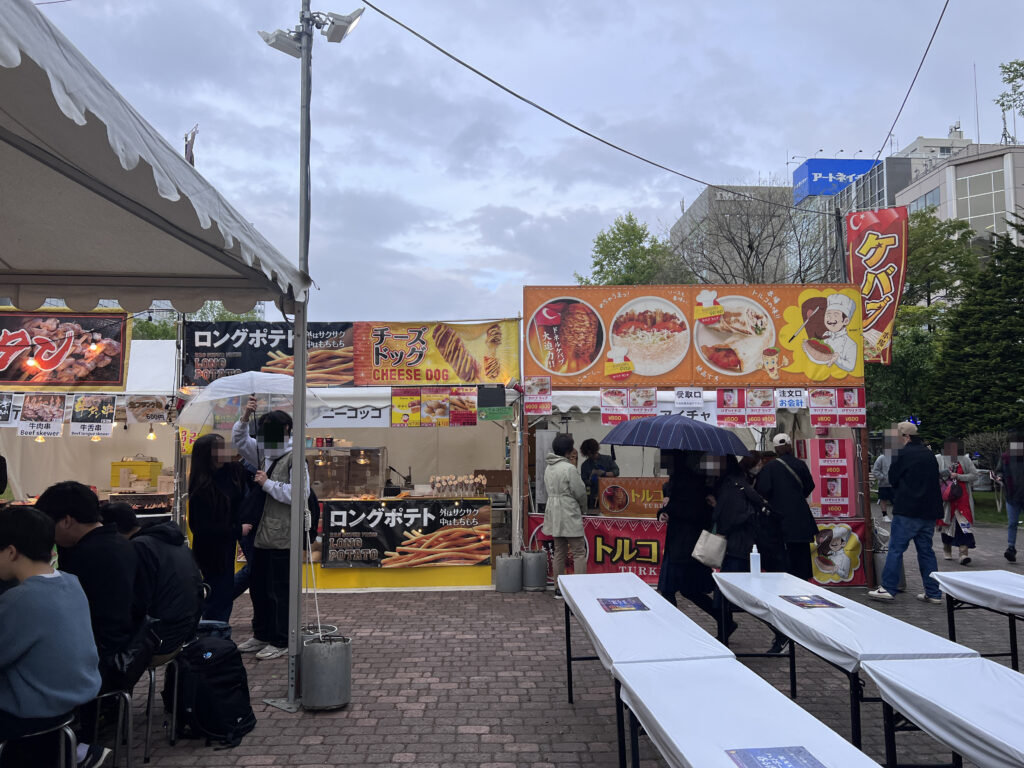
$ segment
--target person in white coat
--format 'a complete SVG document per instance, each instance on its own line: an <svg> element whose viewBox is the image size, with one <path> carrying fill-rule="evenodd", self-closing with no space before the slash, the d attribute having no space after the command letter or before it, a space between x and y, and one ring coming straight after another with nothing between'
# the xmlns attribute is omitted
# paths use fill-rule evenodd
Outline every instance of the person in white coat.
<svg viewBox="0 0 1024 768"><path fill-rule="evenodd" d="M827 329L823 336L832 348L834 353L828 364L835 365L845 371L852 372L856 366L859 354L859 348L857 342L848 335L847 330L856 308L853 299L843 294L828 295L824 320Z"/></svg>
<svg viewBox="0 0 1024 768"><path fill-rule="evenodd" d="M575 574L582 574L586 572L587 557L583 526L583 516L587 508L587 491L578 469L567 459L574 447L574 437L564 433L556 436L553 441L551 451L547 454L544 481L548 496L544 514L543 533L552 537L554 541L553 562L553 571L556 582L555 596L561 598L561 593L557 586L557 577L565 573L567 552L571 549Z"/></svg>

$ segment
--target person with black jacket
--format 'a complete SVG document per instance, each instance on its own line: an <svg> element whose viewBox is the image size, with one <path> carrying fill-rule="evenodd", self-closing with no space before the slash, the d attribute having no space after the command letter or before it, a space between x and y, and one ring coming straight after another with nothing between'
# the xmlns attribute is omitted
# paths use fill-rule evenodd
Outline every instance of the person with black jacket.
<svg viewBox="0 0 1024 768"><path fill-rule="evenodd" d="M943 516L943 503L941 498L939 468L934 456L918 435L918 428L913 422L900 422L896 427L903 446L893 460L889 472L889 481L895 492L893 517L888 552L879 587L867 593L871 599L892 601L897 593L904 552L914 542L925 591L917 595L917 599L928 603L941 604L942 596L938 583L931 575L937 568L937 560L933 548L933 540L936 520Z"/></svg>
<svg viewBox="0 0 1024 768"><path fill-rule="evenodd" d="M78 578L89 604L93 634L98 651L104 692L131 687L136 680L124 680L114 667L113 657L130 645L143 615L136 601L134 587L138 564L136 552L126 538L119 534L116 526L102 524L98 499L88 486L72 481L64 481L49 487L37 500L36 507L48 514L55 524L55 538L58 549L58 568Z"/></svg>
<svg viewBox="0 0 1024 768"><path fill-rule="evenodd" d="M726 553L721 570L725 572L748 572L750 568L749 559L753 546L757 544L763 570L780 572L785 570L786 557L779 517L768 508L763 499L749 483L745 473L734 456L728 455L724 457L706 457L701 464L710 474L719 476L715 486L713 518L717 524L717 532L727 537Z"/></svg>
<svg viewBox="0 0 1024 768"><path fill-rule="evenodd" d="M219 434L211 433L196 440L193 449L189 478L188 525L192 535L192 551L211 593L202 612L204 619L229 622L234 598L236 543L241 536L241 505L249 489L245 468L237 462L231 460L234 454Z"/></svg>
<svg viewBox="0 0 1024 768"><path fill-rule="evenodd" d="M698 469L702 451L672 451L673 468L663 490L668 501L659 513L659 520L667 523L664 556L660 567L658 592L675 606L677 592L701 609L714 616L711 594L714 586L710 568L691 556L702 530L711 528L711 507L707 501L706 476Z"/></svg>
<svg viewBox="0 0 1024 768"><path fill-rule="evenodd" d="M815 483L806 464L794 456L790 436L780 432L772 439L777 458L766 463L757 475L754 486L758 493L767 500L780 519L787 559L786 572L804 580L810 580L813 576L811 561L810 544L819 530L806 499L815 490Z"/></svg>

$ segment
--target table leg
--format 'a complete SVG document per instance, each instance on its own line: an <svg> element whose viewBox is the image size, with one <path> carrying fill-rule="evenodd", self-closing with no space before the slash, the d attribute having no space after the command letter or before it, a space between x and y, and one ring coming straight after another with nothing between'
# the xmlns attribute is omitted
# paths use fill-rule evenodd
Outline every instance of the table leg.
<svg viewBox="0 0 1024 768"><path fill-rule="evenodd" d="M728 625L728 613L727 602L722 592L715 587L719 601L718 632L718 640L728 648L728 638L726 634L726 628Z"/></svg>
<svg viewBox="0 0 1024 768"><path fill-rule="evenodd" d="M790 679L791 699L797 699L797 688L796 665L795 650L796 644L794 640L790 638L789 645L789 663Z"/></svg>
<svg viewBox="0 0 1024 768"><path fill-rule="evenodd" d="M963 768L963 761L962 756L954 752L952 755L952 762L953 768Z"/></svg>
<svg viewBox="0 0 1024 768"><path fill-rule="evenodd" d="M894 712L891 706L887 702L882 702L883 713L885 752L886 756L885 763L886 768L897 768L897 759L895 737L895 723Z"/></svg>
<svg viewBox="0 0 1024 768"><path fill-rule="evenodd" d="M639 727L638 721L634 713L630 710L630 743L632 754L632 768L639 768L640 764L638 731Z"/></svg>
<svg viewBox="0 0 1024 768"><path fill-rule="evenodd" d="M564 621L565 631L566 653L567 686L568 694L568 703L573 704L573 686L572 663L571 638L570 615L568 604L564 604Z"/></svg>
<svg viewBox="0 0 1024 768"><path fill-rule="evenodd" d="M616 678L614 681L616 713L616 721L619 762L620 768L626 768L626 751L623 704L621 697L621 682Z"/></svg>
<svg viewBox="0 0 1024 768"><path fill-rule="evenodd" d="M954 599L951 595L947 594L946 599L947 622L948 628L948 638L952 641L956 642L955 615L955 610Z"/></svg>
<svg viewBox="0 0 1024 768"><path fill-rule="evenodd" d="M1016 615L1010 613L1009 618L1010 648L1011 660L1011 666L1015 671L1019 671L1018 647L1016 625Z"/></svg>
<svg viewBox="0 0 1024 768"><path fill-rule="evenodd" d="M860 749L862 745L860 703L861 695L859 674L856 672L848 673L850 685L850 704L851 726L851 739L854 746Z"/></svg>

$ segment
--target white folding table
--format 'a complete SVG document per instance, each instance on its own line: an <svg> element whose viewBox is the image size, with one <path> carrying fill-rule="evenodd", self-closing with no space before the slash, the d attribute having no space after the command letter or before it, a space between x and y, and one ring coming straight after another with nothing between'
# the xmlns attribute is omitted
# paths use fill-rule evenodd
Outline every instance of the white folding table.
<svg viewBox="0 0 1024 768"><path fill-rule="evenodd" d="M895 710L954 752L954 765L960 765L959 756L965 757L981 768L1020 768L1024 763L1024 675L995 662L980 657L972 658L865 661L863 671L879 688L883 701L887 768L897 768L895 731L909 729L896 726Z"/></svg>
<svg viewBox="0 0 1024 768"><path fill-rule="evenodd" d="M932 573L946 597L948 635L951 640L956 641L955 612L959 610L981 609L1008 617L1009 627L1010 649L1008 653L981 654L988 658L1009 656L1013 670L1019 670L1016 624L1018 617L1024 617L1024 575L1004 570L984 570L982 571Z"/></svg>
<svg viewBox="0 0 1024 768"><path fill-rule="evenodd" d="M894 659L979 657L975 651L828 590L784 573L715 573L714 577L719 590L727 600L772 626L795 642L847 674L850 684L851 733L853 745L860 747L861 741L860 702L872 700L864 697L859 672L861 663L869 660ZM782 595L809 595L818 594L837 604L841 608L804 608L783 599ZM791 664L791 692L796 690L795 666Z"/></svg>
<svg viewBox="0 0 1024 768"><path fill-rule="evenodd" d="M735 659L721 658L698 661L630 663L614 666L614 674L621 682L621 697L630 710L630 730L634 768L639 765L637 746L637 725L641 725L666 762L674 768L737 768L727 750L803 747L826 768L877 768L877 764L837 733L778 691L769 683ZM767 761L748 763L752 765L790 765L803 763Z"/></svg>
<svg viewBox="0 0 1024 768"><path fill-rule="evenodd" d="M572 662L597 659L611 674L614 665L653 661L723 658L734 659L734 653L679 610L633 573L566 575L558 577L558 586L564 599L568 702L573 703ZM574 614L595 649L597 656L572 656L570 616ZM619 679L613 673L620 765L626 765L624 715L621 704ZM625 598L637 597L649 610L609 612L598 602L602 598Z"/></svg>

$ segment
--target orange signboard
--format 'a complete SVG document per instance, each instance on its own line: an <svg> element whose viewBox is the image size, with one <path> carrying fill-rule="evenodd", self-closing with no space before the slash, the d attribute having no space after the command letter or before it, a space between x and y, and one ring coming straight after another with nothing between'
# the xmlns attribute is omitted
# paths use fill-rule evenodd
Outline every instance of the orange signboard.
<svg viewBox="0 0 1024 768"><path fill-rule="evenodd" d="M553 388L578 388L654 386L795 386L834 381L853 386L863 382L863 355L861 295L858 287L846 284L795 285L577 286L524 288L526 376L551 376Z"/></svg>
<svg viewBox="0 0 1024 768"><path fill-rule="evenodd" d="M480 323L434 322L403 323L389 322L356 322L354 330L355 366L355 385L360 386L432 386L505 383L519 376L519 320L495 320Z"/></svg>
<svg viewBox="0 0 1024 768"><path fill-rule="evenodd" d="M598 479L598 500L600 511L604 516L654 518L665 503L665 499L662 488L667 478L649 477L603 477Z"/></svg>

